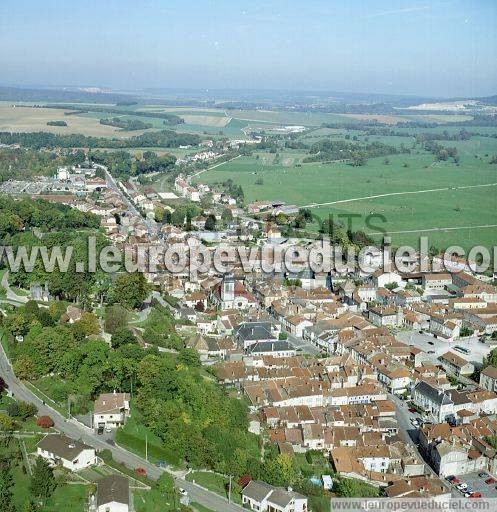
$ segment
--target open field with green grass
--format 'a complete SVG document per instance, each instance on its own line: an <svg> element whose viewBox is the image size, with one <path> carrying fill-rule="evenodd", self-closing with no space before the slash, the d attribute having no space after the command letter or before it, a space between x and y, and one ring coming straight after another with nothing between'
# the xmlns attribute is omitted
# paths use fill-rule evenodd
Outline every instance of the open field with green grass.
<svg viewBox="0 0 497 512"><path fill-rule="evenodd" d="M497 165L488 163L492 154L497 154L497 139L486 137L473 137L464 141L444 141L445 145L457 148L460 161L458 166L452 160L436 162L433 155L417 147L409 154L389 155L387 164L384 157L370 159L363 167L353 167L345 163L302 163L303 152L282 150L276 163L272 154L261 152L239 158L200 175L197 181L212 184L232 179L243 187L246 202L257 200L280 200L308 208L321 217L325 217L331 213L352 213L364 216L374 212L387 218L386 229L393 233L393 244L416 243L420 233L394 233L400 231L435 229L422 234L429 235L430 242L437 246L459 244L466 248L474 244L493 245L497 237ZM395 146L411 147L415 139L408 137L384 136L370 136L369 141L376 140ZM363 219L354 222L353 228L375 233L373 229L365 229Z"/></svg>
<svg viewBox="0 0 497 512"><path fill-rule="evenodd" d="M194 482L201 486L227 498L228 498L228 494L227 490L229 483L229 478L215 473L203 471L193 471L186 476L186 479L191 482ZM231 499L235 503L241 504L241 500L240 489L233 480L232 483Z"/></svg>

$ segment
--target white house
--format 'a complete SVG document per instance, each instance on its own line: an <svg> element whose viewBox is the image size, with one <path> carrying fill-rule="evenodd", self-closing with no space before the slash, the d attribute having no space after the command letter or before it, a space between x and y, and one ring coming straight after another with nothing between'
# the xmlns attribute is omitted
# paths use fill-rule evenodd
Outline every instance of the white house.
<svg viewBox="0 0 497 512"><path fill-rule="evenodd" d="M418 406L428 412L431 413L438 422L443 422L447 416L453 415L454 409L454 404L450 397L445 392L434 387L424 381L419 381L413 389L412 394L413 402Z"/></svg>
<svg viewBox="0 0 497 512"><path fill-rule="evenodd" d="M391 285L396 284L400 287L404 287L405 283L402 280L402 276L398 273L393 271L389 272L385 272L379 268L373 275L373 281L376 288L383 288L387 285Z"/></svg>
<svg viewBox="0 0 497 512"><path fill-rule="evenodd" d="M480 374L480 386L485 389L491 391L497 391L497 368L493 366L487 366Z"/></svg>
<svg viewBox="0 0 497 512"><path fill-rule="evenodd" d="M307 498L304 496L295 492L290 488L286 489L278 488L261 481L251 481L245 487L242 492L242 503L248 509L260 512L307 512Z"/></svg>
<svg viewBox="0 0 497 512"><path fill-rule="evenodd" d="M40 441L37 446L37 454L45 459L52 465L56 465L60 463L66 468L72 471L77 471L96 464L97 460L95 449L78 441L76 441L63 435L48 435Z"/></svg>
<svg viewBox="0 0 497 512"><path fill-rule="evenodd" d="M475 368L473 364L465 359L450 351L449 351L438 357L442 364L449 372L454 374L458 376L468 376L474 373Z"/></svg>
<svg viewBox="0 0 497 512"><path fill-rule="evenodd" d="M114 392L100 395L95 402L94 406L93 421L93 426L97 429L101 427L108 428L116 428L125 424L126 420L130 414L130 404L129 406L130 395L126 393L118 393Z"/></svg>
<svg viewBox="0 0 497 512"><path fill-rule="evenodd" d="M122 476L116 474L103 478L98 483L96 503L97 507L97 512L128 512L130 500L129 481L128 479Z"/></svg>

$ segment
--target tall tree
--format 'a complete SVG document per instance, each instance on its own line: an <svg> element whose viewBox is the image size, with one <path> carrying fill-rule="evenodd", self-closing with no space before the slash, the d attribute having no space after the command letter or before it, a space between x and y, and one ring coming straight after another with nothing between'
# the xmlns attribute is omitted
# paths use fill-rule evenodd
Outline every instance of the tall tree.
<svg viewBox="0 0 497 512"><path fill-rule="evenodd" d="M9 460L5 457L1 457L0 460L0 510L3 512L15 512L15 507L13 503L13 495L12 490L14 483L11 469Z"/></svg>
<svg viewBox="0 0 497 512"><path fill-rule="evenodd" d="M37 457L35 465L34 465L31 477L30 486L31 492L33 496L42 500L48 499L54 491L56 487L56 483L53 471L47 461L41 457Z"/></svg>
<svg viewBox="0 0 497 512"><path fill-rule="evenodd" d="M133 309L139 307L148 295L150 288L143 273L139 272L132 273L125 273L118 276L111 290L111 297L113 301L120 304L126 308Z"/></svg>

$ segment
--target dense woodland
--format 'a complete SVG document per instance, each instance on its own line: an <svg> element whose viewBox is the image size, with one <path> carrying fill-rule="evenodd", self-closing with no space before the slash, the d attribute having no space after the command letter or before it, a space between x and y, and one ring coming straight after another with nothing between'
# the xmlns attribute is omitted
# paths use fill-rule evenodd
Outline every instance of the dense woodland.
<svg viewBox="0 0 497 512"><path fill-rule="evenodd" d="M124 131L128 131L143 130L148 129L154 126L150 123L145 123L141 120L116 117L111 118L104 118L99 120L100 124L105 125L112 126L120 129Z"/></svg>
<svg viewBox="0 0 497 512"><path fill-rule="evenodd" d="M179 133L172 130L160 130L146 133L128 138L119 139L113 138L87 136L76 134L61 135L43 132L14 133L8 132L0 132L0 143L7 144L19 144L26 148L38 149L45 148L105 148L118 149L148 147L177 147L181 145L190 145L195 146L199 144L201 139L198 135L185 133Z"/></svg>
<svg viewBox="0 0 497 512"><path fill-rule="evenodd" d="M58 167L63 166L69 166L80 163L84 160L84 154L82 151L48 152L21 148L17 149L9 149L0 149L0 182L10 179L28 179L37 176L49 176L53 175Z"/></svg>
<svg viewBox="0 0 497 512"><path fill-rule="evenodd" d="M91 154L92 160L97 163L107 166L112 174L117 178L135 176L155 172L166 172L174 169L176 160L175 156L168 154L158 156L154 151L145 151L140 159L133 156L128 152L124 151L108 152L96 151Z"/></svg>

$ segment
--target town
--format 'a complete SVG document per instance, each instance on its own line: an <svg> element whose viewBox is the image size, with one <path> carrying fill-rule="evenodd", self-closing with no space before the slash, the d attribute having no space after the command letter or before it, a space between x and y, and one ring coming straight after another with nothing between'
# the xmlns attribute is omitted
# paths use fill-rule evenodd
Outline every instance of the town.
<svg viewBox="0 0 497 512"><path fill-rule="evenodd" d="M319 497L335 491L338 480L361 482L373 493L394 498L423 496L441 500L461 495L467 497L497 497L495 445L497 437L497 345L497 290L492 275L475 273L473 264L452 257L441 272L421 272L412 258L410 272L376 270L373 274L316 273L303 262L299 272L264 273L260 262L248 276L239 267L221 275L212 268L193 281L187 272L172 274L164 268L144 273L150 292L137 307L144 324L158 306L167 311L186 349L196 352L200 364L214 376L221 387L248 404L248 432L289 460L301 457L326 461L327 472L313 476ZM148 185L114 178L106 167L92 162L90 156L71 168L59 168L51 179L30 180L28 192L34 197L97 217L106 238L117 247L127 245L133 248L179 244L185 255L200 244L207 244L209 251L226 242L276 245L317 244L316 240L283 237L276 223L269 220L284 211L285 215L301 215L299 208L279 202L242 205L227 192L201 184L191 185L189 177L180 174L173 182L174 192L158 193ZM113 390L96 397L89 420L75 415L77 436L47 434L37 445L37 454L51 464L79 474L102 464L99 454L101 439L112 439L131 417L131 393ZM308 496L293 489L294 480L278 487L243 472L233 484L241 503L253 510L308 510ZM6 272L2 284L7 288L4 303L15 311L6 311L6 333L16 334L8 317L34 300L45 309L56 299L47 283L31 283L28 292L8 285ZM97 510L106 498L127 507L132 493L128 479L116 473L99 482L89 506ZM209 197L209 205L181 227L158 221L157 210L175 214L174 201L180 198L193 206ZM67 306L65 322L77 326L88 314L95 318L95 331L113 347L115 334L108 334L107 321L74 306ZM144 348L151 346L145 331L130 324L128 333ZM17 182L6 181L1 191L14 197L27 193ZM193 482L206 474L192 468L175 476ZM180 501L188 506L192 498L183 480ZM142 476L155 478L141 465L133 469ZM81 443L81 431L99 443ZM53 429L53 409L43 417ZM156 470L164 471L167 463L159 461ZM52 397L38 409L51 408ZM444 257L439 254L432 257L433 264Z"/></svg>
<svg viewBox="0 0 497 512"><path fill-rule="evenodd" d="M0 512L329 512L335 510L497 510L497 93L497 6L492 2L343 2L157 2L43 2L0 2L0 299Z"/></svg>

